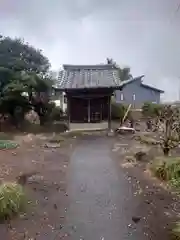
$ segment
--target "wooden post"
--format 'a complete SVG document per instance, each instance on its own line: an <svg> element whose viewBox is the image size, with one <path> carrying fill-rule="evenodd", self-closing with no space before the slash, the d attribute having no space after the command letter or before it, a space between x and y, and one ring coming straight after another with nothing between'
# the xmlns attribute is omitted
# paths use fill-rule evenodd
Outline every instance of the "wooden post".
<svg viewBox="0 0 180 240"><path fill-rule="evenodd" d="M71 122L70 115L70 101L71 99L68 95L67 97L67 122L68 130L70 130L70 120Z"/></svg>
<svg viewBox="0 0 180 240"><path fill-rule="evenodd" d="M100 105L100 122L102 122L102 102Z"/></svg>
<svg viewBox="0 0 180 240"><path fill-rule="evenodd" d="M90 123L91 117L90 103L90 99L88 99L88 123Z"/></svg>
<svg viewBox="0 0 180 240"><path fill-rule="evenodd" d="M111 130L111 96L108 96L108 129Z"/></svg>

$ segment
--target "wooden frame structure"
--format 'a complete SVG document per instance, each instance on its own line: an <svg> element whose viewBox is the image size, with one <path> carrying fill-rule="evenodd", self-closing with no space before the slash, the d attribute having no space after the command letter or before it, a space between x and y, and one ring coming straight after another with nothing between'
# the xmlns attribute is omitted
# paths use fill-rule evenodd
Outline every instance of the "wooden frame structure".
<svg viewBox="0 0 180 240"><path fill-rule="evenodd" d="M66 92L67 98L67 108L68 124L69 128L71 122L78 123L95 123L104 121L108 121L108 128L111 129L111 97L113 93L113 89L88 89L90 90L72 91L68 91Z"/></svg>
<svg viewBox="0 0 180 240"><path fill-rule="evenodd" d="M67 101L67 110L68 126L70 130L70 123L91 123L104 121L108 121L108 129L111 129L111 97L115 89L121 89L120 81L117 69L114 65L109 64L103 65L98 65L84 66L80 65L76 66L72 65L64 65L64 69L60 73L59 81L59 85L58 89L60 89L66 93Z"/></svg>

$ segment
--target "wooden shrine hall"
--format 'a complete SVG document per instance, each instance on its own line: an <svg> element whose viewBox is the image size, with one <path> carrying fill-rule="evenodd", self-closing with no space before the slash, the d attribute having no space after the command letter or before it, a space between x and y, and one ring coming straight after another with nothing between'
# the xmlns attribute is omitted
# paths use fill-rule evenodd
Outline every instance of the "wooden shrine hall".
<svg viewBox="0 0 180 240"><path fill-rule="evenodd" d="M111 129L111 97L115 91L113 90L121 89L120 81L117 68L111 64L103 64L101 65L63 65L63 69L60 73L57 87L59 91L62 91L66 93L67 101L67 106L68 124L70 130L70 123L95 123L104 121L108 121L108 128Z"/></svg>

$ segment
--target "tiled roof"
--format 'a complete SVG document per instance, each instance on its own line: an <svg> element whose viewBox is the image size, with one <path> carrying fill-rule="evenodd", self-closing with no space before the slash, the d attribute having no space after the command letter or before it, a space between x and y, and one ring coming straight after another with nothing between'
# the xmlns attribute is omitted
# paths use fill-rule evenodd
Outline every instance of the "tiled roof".
<svg viewBox="0 0 180 240"><path fill-rule="evenodd" d="M105 64L89 65L70 65L64 64L63 67L65 70L105 70L112 69L116 69L115 65L111 64Z"/></svg>
<svg viewBox="0 0 180 240"><path fill-rule="evenodd" d="M141 80L141 85L142 87L150 89L161 93L164 93L164 91L160 89L147 85L142 82L142 78L145 76L144 75L137 77L126 81L122 81L121 84L122 87L126 86L126 85L138 80Z"/></svg>
<svg viewBox="0 0 180 240"><path fill-rule="evenodd" d="M103 64L101 65L63 65L64 69L60 72L58 80L57 88L64 90L70 89L101 88L112 88L117 89L121 86L119 77L118 72L114 65L108 64L109 65Z"/></svg>
<svg viewBox="0 0 180 240"><path fill-rule="evenodd" d="M126 86L126 85L138 80L140 80L145 76L143 75L141 76L127 80L123 81L121 81L121 86Z"/></svg>
<svg viewBox="0 0 180 240"><path fill-rule="evenodd" d="M160 89L153 87L149 85L147 85L143 83L140 84L145 88L147 88L161 93L164 93L164 91Z"/></svg>

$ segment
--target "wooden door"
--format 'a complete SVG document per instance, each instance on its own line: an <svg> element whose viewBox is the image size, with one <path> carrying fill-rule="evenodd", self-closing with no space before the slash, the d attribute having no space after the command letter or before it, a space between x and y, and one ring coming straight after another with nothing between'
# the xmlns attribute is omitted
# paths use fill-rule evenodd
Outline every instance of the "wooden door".
<svg viewBox="0 0 180 240"><path fill-rule="evenodd" d="M96 98L98 99L90 99L90 122L100 122L102 117L101 114L102 116L101 111L101 103L100 99Z"/></svg>
<svg viewBox="0 0 180 240"><path fill-rule="evenodd" d="M80 123L87 122L88 120L88 110L87 112L88 107L88 103L87 99L77 98L73 97L75 98L71 98L70 105L70 117L71 115L70 121L73 122Z"/></svg>

